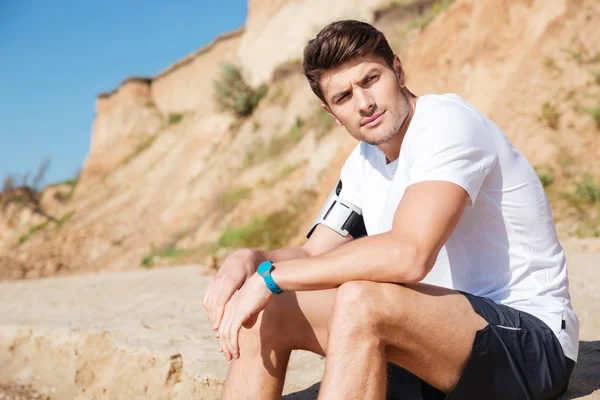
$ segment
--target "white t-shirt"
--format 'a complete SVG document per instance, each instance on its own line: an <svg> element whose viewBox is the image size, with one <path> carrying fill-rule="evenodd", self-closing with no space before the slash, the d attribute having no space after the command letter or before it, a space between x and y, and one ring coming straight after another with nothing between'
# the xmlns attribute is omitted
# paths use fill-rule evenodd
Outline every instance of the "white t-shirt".
<svg viewBox="0 0 600 400"><path fill-rule="evenodd" d="M468 206L454 231L440 251L435 265L422 282L471 293L534 315L546 323L559 339L565 355L576 362L578 353L579 322L571 306L565 255L557 236L547 197L535 171L527 160L511 143L498 126L456 94L426 95L418 98L415 112L402 143L399 158L388 164L384 154L375 146L362 142L350 154L341 171L342 188L340 195L362 210L367 233L372 235L391 231L393 217L406 187L419 182L435 180L452 182L464 188L469 196ZM567 328L560 329L564 319Z"/></svg>

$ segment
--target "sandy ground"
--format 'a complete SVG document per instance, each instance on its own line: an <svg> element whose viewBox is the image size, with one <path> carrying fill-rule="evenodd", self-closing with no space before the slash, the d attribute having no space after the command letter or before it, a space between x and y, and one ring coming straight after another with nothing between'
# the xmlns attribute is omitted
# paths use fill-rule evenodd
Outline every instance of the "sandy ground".
<svg viewBox="0 0 600 400"><path fill-rule="evenodd" d="M4 386L0 385L0 400L49 400L48 396L41 395L30 387L21 385L11 384L13 385Z"/></svg>
<svg viewBox="0 0 600 400"><path fill-rule="evenodd" d="M210 277L202 275L203 268L199 266L182 267L100 274L0 283L0 399L24 399L49 397L53 399L186 399L190 398L209 399L218 398L228 363L217 351L216 342L202 312L201 300ZM581 322L580 356L569 390L563 399L600 399L600 272L600 252L596 243L594 252L586 248L586 242L568 241L564 243L567 252L573 304ZM284 400L301 400L315 398L325 362L321 357L305 352L295 352L290 363L284 391ZM26 390L20 385L31 385L36 391Z"/></svg>

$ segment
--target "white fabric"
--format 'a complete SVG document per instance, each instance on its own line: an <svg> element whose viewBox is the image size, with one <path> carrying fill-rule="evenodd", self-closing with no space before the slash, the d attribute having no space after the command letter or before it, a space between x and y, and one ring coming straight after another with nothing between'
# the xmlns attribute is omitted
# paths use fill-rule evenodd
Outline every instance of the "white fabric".
<svg viewBox="0 0 600 400"><path fill-rule="evenodd" d="M384 154L375 146L362 142L351 153L341 171L342 189L340 195L361 208L368 235L374 235L391 230L393 216L407 186L420 182L434 180L451 182L464 188L469 196L469 204L456 228L441 250L433 268L422 282L471 293L534 315L547 324L559 339L566 356L576 361L578 352L579 322L571 306L565 255L557 236L547 197L535 171L527 160L510 142L501 129L467 102L455 94L421 96L418 100L415 113L403 141L398 159L388 164ZM566 329L561 329L562 320L566 320Z"/></svg>

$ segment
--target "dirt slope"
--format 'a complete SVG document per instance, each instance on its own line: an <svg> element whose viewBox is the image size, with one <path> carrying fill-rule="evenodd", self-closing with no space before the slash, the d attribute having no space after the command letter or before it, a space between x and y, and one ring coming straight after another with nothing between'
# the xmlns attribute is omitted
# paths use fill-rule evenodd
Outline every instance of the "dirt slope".
<svg viewBox="0 0 600 400"><path fill-rule="evenodd" d="M337 180L342 163L357 142L322 113L297 64L304 44L328 20L351 17L369 20L384 31L405 64L410 88L417 94L457 92L493 118L539 170L546 183L561 235L600 236L600 123L592 117L600 105L600 49L599 32L600 2L592 0L512 0L456 0L446 11L444 1L358 2L334 1L325 10L317 0L287 1L251 0L247 27L218 37L215 42L177 62L155 77L126 79L117 90L99 95L90 152L76 186L65 184L46 188L42 203L58 222L50 222L15 201L0 207L0 279L21 279L102 270L126 270L143 266L202 261L219 247L239 246L269 247L301 243L307 228ZM213 98L213 81L219 77L222 62L237 60L251 84L265 83L269 90L252 115L241 119L219 110ZM293 15L305 17L294 19L293 29L277 36Z"/></svg>

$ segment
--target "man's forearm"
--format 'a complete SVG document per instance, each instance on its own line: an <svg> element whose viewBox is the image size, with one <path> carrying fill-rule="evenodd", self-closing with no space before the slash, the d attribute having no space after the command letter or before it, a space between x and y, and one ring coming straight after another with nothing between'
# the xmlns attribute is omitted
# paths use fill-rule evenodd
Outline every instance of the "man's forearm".
<svg viewBox="0 0 600 400"><path fill-rule="evenodd" d="M270 260L274 262L280 262L303 258L310 257L307 251L300 247L287 247L270 251L266 251L258 249L251 249L255 252L257 264L263 261Z"/></svg>
<svg viewBox="0 0 600 400"><path fill-rule="evenodd" d="M276 267L272 274L274 280L282 290L296 291L305 290L322 290L336 287L347 281L364 280L383 282L395 282L399 283L420 281L426 268L414 250L413 246L404 245L390 233L386 233L362 238L345 244L327 253L314 257L295 259L287 261L275 262Z"/></svg>

